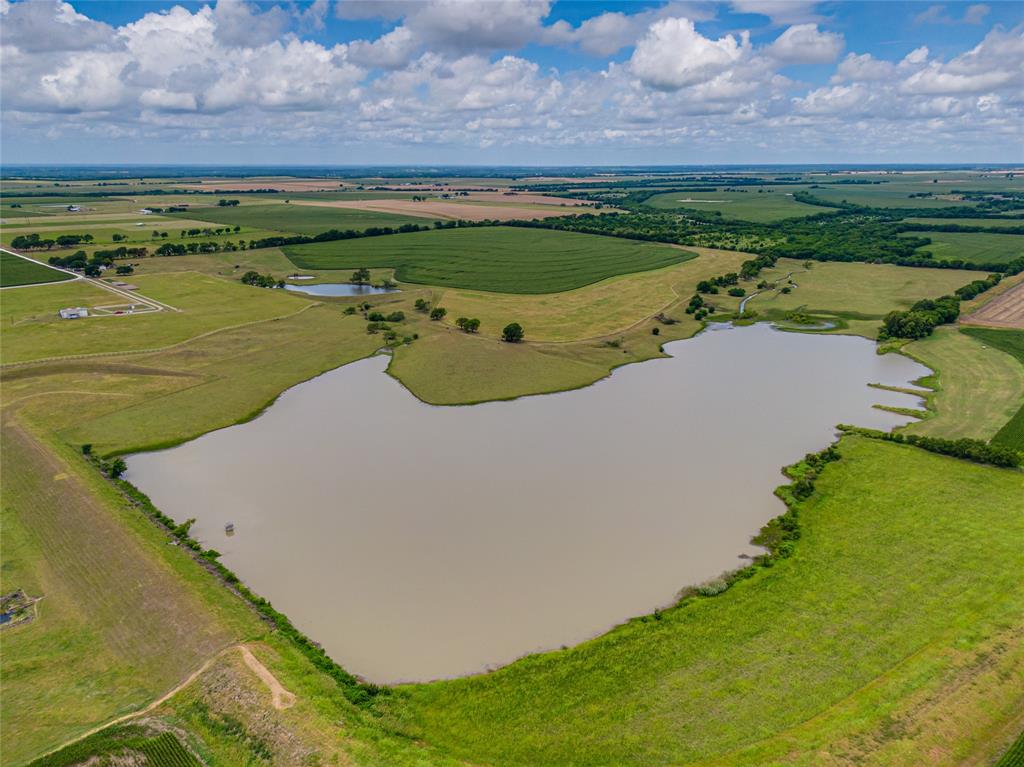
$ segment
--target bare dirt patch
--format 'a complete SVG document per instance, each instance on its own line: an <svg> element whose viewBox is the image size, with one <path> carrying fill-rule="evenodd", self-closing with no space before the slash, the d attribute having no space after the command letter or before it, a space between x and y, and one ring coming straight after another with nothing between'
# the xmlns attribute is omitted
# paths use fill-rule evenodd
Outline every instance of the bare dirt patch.
<svg viewBox="0 0 1024 767"><path fill-rule="evenodd" d="M239 648L246 664L259 678L271 692L273 707L279 711L293 706L295 702L295 695L287 690L283 686L277 679L253 654L248 647L240 644Z"/></svg>
<svg viewBox="0 0 1024 767"><path fill-rule="evenodd" d="M484 205L445 200L429 200L423 201L379 199L373 200L317 201L293 200L292 204L354 209L400 214L433 219L452 220L462 219L472 221L495 220L536 219L574 214L588 209L568 207L564 208L552 206L550 210L512 205Z"/></svg>
<svg viewBox="0 0 1024 767"><path fill-rule="evenodd" d="M981 308L965 317L960 321L964 324L1001 328L1024 329L1024 282L1020 282L1012 288L985 304Z"/></svg>
<svg viewBox="0 0 1024 767"><path fill-rule="evenodd" d="M352 188L352 185L344 184L336 179L285 179L269 177L267 178L253 178L235 181L230 179L204 180L197 183L177 184L173 187L183 189L200 189L204 191L247 191L269 189L298 192L323 191L337 191L345 187Z"/></svg>
<svg viewBox="0 0 1024 767"><path fill-rule="evenodd" d="M594 205L585 200L566 198L527 192L510 192L470 192L467 199L477 201L485 201L509 204L538 204L562 206Z"/></svg>

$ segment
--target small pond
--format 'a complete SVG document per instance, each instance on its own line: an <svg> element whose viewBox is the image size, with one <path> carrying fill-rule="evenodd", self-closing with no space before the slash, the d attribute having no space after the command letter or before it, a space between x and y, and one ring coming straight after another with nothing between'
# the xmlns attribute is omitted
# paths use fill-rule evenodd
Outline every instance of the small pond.
<svg viewBox="0 0 1024 767"><path fill-rule="evenodd" d="M397 292L397 288L387 288L349 283L325 283L305 285L295 285L285 283L284 288L289 291L318 296L358 296Z"/></svg>
<svg viewBox="0 0 1024 767"><path fill-rule="evenodd" d="M580 642L628 618L668 604L681 587L710 579L759 552L748 541L766 521L785 510L771 491L784 481L779 468L831 443L837 422L887 429L910 419L871 407L876 403L915 408L917 397L868 387L871 382L903 386L929 371L903 355L876 355L874 343L856 337L785 333L762 324L739 328L716 325L695 338L665 345L672 357L628 366L593 386L575 391L464 407L435 407L423 404L384 372L388 359L382 356L359 361L292 388L260 417L169 450L130 456L128 478L177 521L196 517L195 535L224 554L222 561L346 667L372 681L424 680L477 672L537 650Z"/></svg>

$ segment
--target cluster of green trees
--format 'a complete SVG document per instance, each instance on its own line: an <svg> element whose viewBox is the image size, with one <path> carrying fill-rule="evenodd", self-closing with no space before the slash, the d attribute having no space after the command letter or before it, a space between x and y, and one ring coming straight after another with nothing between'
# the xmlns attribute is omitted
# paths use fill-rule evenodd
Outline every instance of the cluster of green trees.
<svg viewBox="0 0 1024 767"><path fill-rule="evenodd" d="M55 247L62 248L69 248L81 244L91 243L94 239L91 234L66 234L60 235L54 239L42 238L37 232L26 235L20 235L13 238L11 242L11 247L16 250L37 250L42 249L49 250Z"/></svg>
<svg viewBox="0 0 1024 767"><path fill-rule="evenodd" d="M239 205L239 199L221 199L217 202L219 207L235 207Z"/></svg>
<svg viewBox="0 0 1024 767"><path fill-rule="evenodd" d="M350 282L357 285L364 285L370 281L370 271L367 267L362 267L353 272L350 278Z"/></svg>
<svg viewBox="0 0 1024 767"><path fill-rule="evenodd" d="M210 227L204 228L191 228L180 230L180 238L203 236L216 236L224 234L237 233L240 231L240 226L222 227L214 228ZM162 236L167 236L164 232Z"/></svg>
<svg viewBox="0 0 1024 767"><path fill-rule="evenodd" d="M412 224L404 224L399 227L370 227L364 230L342 230L332 229L313 236L302 235L282 236L275 236L249 241L249 248L252 249L316 243L370 237L409 233L430 230L431 226Z"/></svg>
<svg viewBox="0 0 1024 767"><path fill-rule="evenodd" d="M283 288L285 284L284 280L275 279L272 275L262 275L252 269L243 274L240 280L243 284L265 288Z"/></svg>
<svg viewBox="0 0 1024 767"><path fill-rule="evenodd" d="M395 311L386 315L381 312L369 312L366 318L372 322L387 322L398 323L405 320L405 314L401 311Z"/></svg>
<svg viewBox="0 0 1024 767"><path fill-rule="evenodd" d="M456 325L466 333L477 333L481 323L479 319L475 318L459 317L456 321Z"/></svg>
<svg viewBox="0 0 1024 767"><path fill-rule="evenodd" d="M125 258L140 255L136 253L129 255L129 251L142 251L142 258L145 254L145 249L134 249L120 248L115 251L97 251L90 258L84 250L80 250L68 256L63 257L55 256L49 258L47 262L54 266L83 272L88 277L98 277L101 272L101 267L108 267L112 265L115 258ZM134 270L129 266L129 272L122 272L119 267L118 274L129 274Z"/></svg>
<svg viewBox="0 0 1024 767"><path fill-rule="evenodd" d="M936 326L953 322L960 316L960 299L954 296L944 296L936 300L926 299L917 302L908 310L899 310L890 312L885 316L878 334L878 340L899 339L919 339L930 335Z"/></svg>
<svg viewBox="0 0 1024 767"><path fill-rule="evenodd" d="M247 249L245 242L240 240L237 244L231 241L220 243L215 241L178 243L169 242L161 245L155 251L155 256L178 256L210 253L243 251Z"/></svg>
<svg viewBox="0 0 1024 767"><path fill-rule="evenodd" d="M842 431L880 440L912 445L932 452L980 463L1009 468L1021 466L1024 456L1015 449L1006 446L990 444L980 440L964 438L954 440L909 434L895 433L842 424L837 427Z"/></svg>
<svg viewBox="0 0 1024 767"><path fill-rule="evenodd" d="M975 280L968 284L956 289L954 292L961 300L965 301L970 300L998 284L1003 276L999 274L991 274L988 278Z"/></svg>
<svg viewBox="0 0 1024 767"><path fill-rule="evenodd" d="M953 322L960 316L960 301L973 298L1001 282L1001 274L992 274L988 278L975 280L955 290L953 296L947 295L934 300L926 299L917 302L909 310L893 311L886 315L878 336L879 340L898 339L918 339L930 335L936 326Z"/></svg>
<svg viewBox="0 0 1024 767"><path fill-rule="evenodd" d="M525 336L525 332L521 325L517 322L513 322L507 325L506 325L502 332L502 340L509 343L517 343L522 341Z"/></svg>

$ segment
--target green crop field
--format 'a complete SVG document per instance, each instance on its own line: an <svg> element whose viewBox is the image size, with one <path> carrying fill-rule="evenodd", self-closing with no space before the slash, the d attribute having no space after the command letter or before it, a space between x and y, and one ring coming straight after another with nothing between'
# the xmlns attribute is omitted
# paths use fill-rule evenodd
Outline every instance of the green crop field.
<svg viewBox="0 0 1024 767"><path fill-rule="evenodd" d="M200 763L181 743L173 733L166 731L152 736L139 726L129 726L122 728L113 728L85 739L31 763L30 767L74 767L86 762L93 767L112 767L123 764L137 764L141 767L201 767Z"/></svg>
<svg viewBox="0 0 1024 767"><path fill-rule="evenodd" d="M995 767L1024 767L1024 731L1021 734L1007 752L999 761Z"/></svg>
<svg viewBox="0 0 1024 767"><path fill-rule="evenodd" d="M689 298L697 282L738 269L748 254L694 248L697 258L662 269L615 277L577 289L554 294L522 295L452 289L446 290L436 298L437 305L448 308L448 323L460 316L479 318L482 322L480 334L498 337L507 322L516 321L528 328L530 340L563 342L604 336L623 331L662 311L697 331L698 323L678 305L681 296Z"/></svg>
<svg viewBox="0 0 1024 767"><path fill-rule="evenodd" d="M675 192L655 195L647 200L646 204L659 209L677 209L688 208L700 211L720 212L723 217L760 222L768 222L826 212L830 209L797 202L792 198L793 187L767 187L773 191L758 192L758 188L741 191Z"/></svg>
<svg viewBox="0 0 1024 767"><path fill-rule="evenodd" d="M0 250L0 287L7 287L64 281L73 279L72 275L48 267L42 264L30 261Z"/></svg>
<svg viewBox="0 0 1024 767"><path fill-rule="evenodd" d="M667 245L551 230L507 227L470 227L306 245L288 246L283 251L298 267L313 269L354 269L362 267L391 267L398 281L508 293L537 294L572 290L616 275L660 268L695 257L694 253Z"/></svg>
<svg viewBox="0 0 1024 767"><path fill-rule="evenodd" d="M902 446L849 438L842 440L842 460L825 468L812 498L800 507L803 535L793 557L718 596L662 613L660 620L637 620L576 648L527 658L494 673L404 689L408 732L471 764L529 765L774 764L818 764L833 742L856 763L859 749L871 747L871 763L883 764L910 745L901 737L905 727L915 730L914 752L923 757L949 733L914 727L915 712L889 696L908 696L956 670L934 664L955 647L984 656L981 626L993 629L1024 611L1024 586L1017 574L1024 566L1024 549L1017 544L1024 532L1024 477L1019 472L983 467ZM985 741L987 726L980 719L959 726L960 748Z"/></svg>
<svg viewBox="0 0 1024 767"><path fill-rule="evenodd" d="M423 218L360 210L309 205L280 204L268 204L241 205L236 207L220 207L192 208L188 213L174 214L185 218L202 220L220 225L238 225L303 234L316 234L333 229L344 230L362 230L372 227L389 227L396 228L407 223L425 224Z"/></svg>
<svg viewBox="0 0 1024 767"><path fill-rule="evenodd" d="M1024 256L1024 235L981 233L930 232L914 232L907 235L926 237L932 240L931 244L921 247L919 251L930 251L936 260L961 260L972 263L984 264L989 263L1005 263Z"/></svg>

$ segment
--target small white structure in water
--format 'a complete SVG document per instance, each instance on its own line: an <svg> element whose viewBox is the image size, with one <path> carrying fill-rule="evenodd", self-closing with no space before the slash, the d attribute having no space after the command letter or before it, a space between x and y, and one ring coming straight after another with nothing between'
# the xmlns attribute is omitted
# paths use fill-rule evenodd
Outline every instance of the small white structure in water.
<svg viewBox="0 0 1024 767"><path fill-rule="evenodd" d="M72 319L85 318L89 316L88 309L84 307L73 307L69 308L63 308L59 310L59 316L63 319Z"/></svg>

